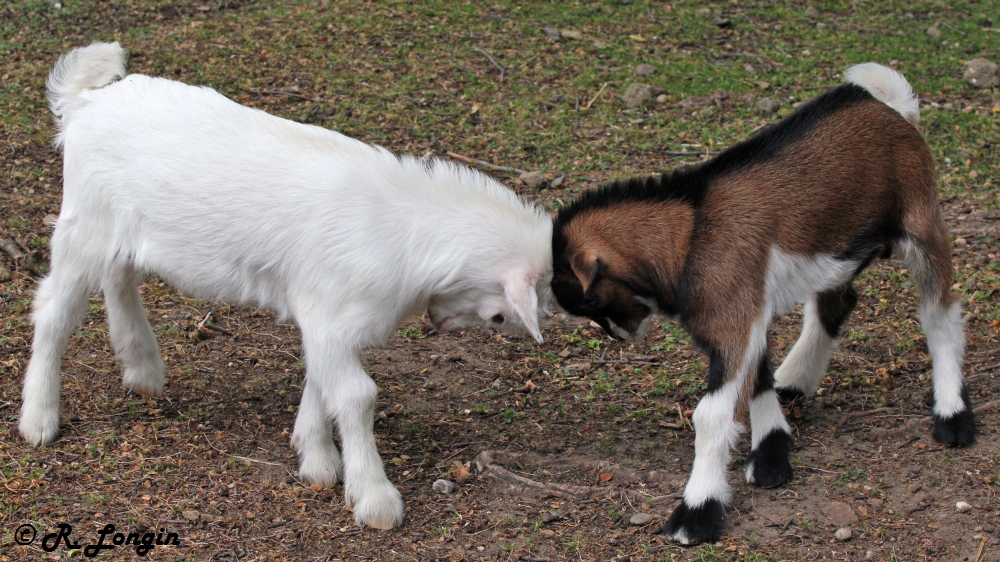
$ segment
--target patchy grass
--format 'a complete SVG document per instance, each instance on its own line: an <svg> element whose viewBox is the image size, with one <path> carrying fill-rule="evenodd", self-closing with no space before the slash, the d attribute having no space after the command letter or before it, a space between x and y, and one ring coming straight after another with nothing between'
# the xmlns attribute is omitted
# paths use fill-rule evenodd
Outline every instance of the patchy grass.
<svg viewBox="0 0 1000 562"><path fill-rule="evenodd" d="M921 428L916 442L879 433L925 416L931 363L915 315L917 294L911 276L895 262L882 263L858 278L860 304L849 322L818 397L789 407L797 441L794 482L770 492L736 484L730 533L719 544L684 550L646 529L619 524L638 509L665 517L674 503L651 498L679 494L692 461L691 413L705 389L706 360L676 323L668 320L637 345L614 342L584 321L560 317L546 330L546 344L479 331L444 336L410 321L385 348L365 353L365 366L382 388L375 431L389 474L407 498L407 525L390 533L355 529L341 489L315 490L295 481L296 457L287 446L305 370L296 331L265 312L186 299L154 278L143 285L143 297L169 367L166 397L149 401L122 394L100 298L94 298L64 360L62 438L48 448L30 449L15 435L20 388L31 341L29 314L35 278L0 255L12 278L0 282L0 452L4 457L0 495L0 544L11 545L14 528L27 521L49 530L62 520L90 529L95 521L172 526L180 530L187 548L158 556L217 560L364 556L374 559L528 559L781 560L814 557L909 559L976 559L971 527L997 524L998 460L996 415L981 415L980 445L943 456ZM550 209L607 180L673 168L738 141L839 81L849 65L874 59L904 72L922 99L921 129L937 160L943 213L954 235L955 293L966 300L969 387L974 405L995 401L1000 305L996 213L1000 208L1000 111L996 90L972 90L960 79L965 62L979 56L996 59L998 2L821 1L806 3L658 2L372 2L131 0L66 2L7 0L0 9L0 237L14 240L39 261L47 260L50 231L43 218L59 212L61 172L44 95L44 79L59 53L95 40L120 40L131 52L130 70L214 87L230 98L290 119L324 126L404 153L458 154L563 179L559 186L528 189L507 172L489 172ZM652 484L556 464L510 467L535 480L607 487L608 492L581 499L536 496L472 474L449 498L430 493L430 483L489 448L528 451L556 461L609 462L648 476L654 470L668 479ZM835 545L816 506L827 497L869 509L853 541ZM619 98L633 81L664 88L666 101L628 110ZM775 364L798 336L795 312L774 328ZM926 490L984 507L955 521L951 499L923 508ZM234 337L196 329L208 313ZM580 33L555 42L540 31L543 25ZM755 103L766 96L780 103L777 113L763 114ZM41 556L33 550L0 552L0 561ZM881 412L841 425L846 413L867 409ZM647 501L624 501L623 491L641 492ZM639 63L656 68L648 77L634 74ZM742 442L733 466L749 448Z"/></svg>

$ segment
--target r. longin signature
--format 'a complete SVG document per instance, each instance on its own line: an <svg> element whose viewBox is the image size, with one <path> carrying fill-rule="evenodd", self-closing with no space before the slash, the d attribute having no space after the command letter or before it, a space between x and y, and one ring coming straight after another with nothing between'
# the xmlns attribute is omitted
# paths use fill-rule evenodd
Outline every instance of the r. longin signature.
<svg viewBox="0 0 1000 562"><path fill-rule="evenodd" d="M46 552L54 552L62 544L69 550L82 550L83 555L89 558L97 557L103 550L112 550L120 547L133 548L138 556L144 557L157 546L181 546L179 535L173 532L165 533L165 528L160 528L158 534L145 530L125 533L117 531L116 525L110 523L97 531L97 541L82 545L72 538L73 528L71 524L61 523L57 527L57 531L43 535L40 542L41 549ZM20 545L28 545L33 543L38 535L33 525L27 524L20 526L15 533L15 542Z"/></svg>

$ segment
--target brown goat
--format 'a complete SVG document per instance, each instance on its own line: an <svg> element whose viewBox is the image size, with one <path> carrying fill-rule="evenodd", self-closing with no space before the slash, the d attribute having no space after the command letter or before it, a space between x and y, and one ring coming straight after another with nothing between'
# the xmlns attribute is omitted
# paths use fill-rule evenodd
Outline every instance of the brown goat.
<svg viewBox="0 0 1000 562"><path fill-rule="evenodd" d="M858 300L852 280L875 259L899 250L921 289L921 318L933 360L935 439L950 446L965 446L974 440L974 419L962 375L964 336L959 305L948 292L952 277L949 237L938 207L934 166L930 150L916 128L919 105L906 79L891 69L870 62L848 69L847 83L809 101L782 122L761 131L705 163L661 176L615 183L585 194L558 213L553 233L553 293L565 311L593 319L617 339L642 338L655 311L675 315L710 356L707 392L694 413L696 460L682 501L662 531L686 545L717 540L724 526L729 493L725 469L742 428L736 419L740 410L749 408L752 437L746 468L747 481L768 489L791 478L790 452L793 440L776 394L811 394L821 382L838 331ZM805 303L803 333L776 374L768 362L768 328L774 315L781 315L796 303Z"/></svg>

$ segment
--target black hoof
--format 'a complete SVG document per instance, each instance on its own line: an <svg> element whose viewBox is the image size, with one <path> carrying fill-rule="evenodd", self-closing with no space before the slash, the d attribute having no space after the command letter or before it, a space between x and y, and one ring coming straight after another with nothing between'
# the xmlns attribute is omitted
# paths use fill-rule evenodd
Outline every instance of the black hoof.
<svg viewBox="0 0 1000 562"><path fill-rule="evenodd" d="M782 403L787 403L804 398L805 394L803 391L793 387L777 387L774 389Z"/></svg>
<svg viewBox="0 0 1000 562"><path fill-rule="evenodd" d="M666 524L659 532L684 545L695 545L705 542L713 542L718 541L725 526L726 512L724 505L718 500L710 499L697 508L691 508L683 501L673 512Z"/></svg>
<svg viewBox="0 0 1000 562"><path fill-rule="evenodd" d="M935 414L934 419L933 437L937 441L950 447L962 447L970 445L975 441L975 416L970 403L967 389L963 386L961 394L964 405L964 409L948 418L943 418Z"/></svg>
<svg viewBox="0 0 1000 562"><path fill-rule="evenodd" d="M790 454L794 441L791 435L779 428L769 433L748 456L746 460L746 468L747 481L765 489L775 487L791 479L793 474L790 459Z"/></svg>
<svg viewBox="0 0 1000 562"><path fill-rule="evenodd" d="M934 415L934 421L933 436L936 441L951 447L964 447L972 444L975 440L975 416L972 410L967 406L964 410L948 418L944 418Z"/></svg>

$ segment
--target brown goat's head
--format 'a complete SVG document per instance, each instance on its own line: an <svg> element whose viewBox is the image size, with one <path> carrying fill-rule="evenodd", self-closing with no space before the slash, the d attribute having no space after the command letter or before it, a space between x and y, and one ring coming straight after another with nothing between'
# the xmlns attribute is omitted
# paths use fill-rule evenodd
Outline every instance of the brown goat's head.
<svg viewBox="0 0 1000 562"><path fill-rule="evenodd" d="M654 299L640 296L626 280L635 276L626 271L620 271L622 258L607 251L575 248L571 241L568 246L556 244L554 259L553 294L561 307L571 314L590 318L601 326L608 334L617 339L632 341L640 340L649 328L656 305Z"/></svg>

